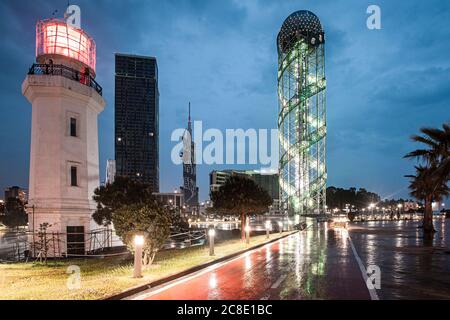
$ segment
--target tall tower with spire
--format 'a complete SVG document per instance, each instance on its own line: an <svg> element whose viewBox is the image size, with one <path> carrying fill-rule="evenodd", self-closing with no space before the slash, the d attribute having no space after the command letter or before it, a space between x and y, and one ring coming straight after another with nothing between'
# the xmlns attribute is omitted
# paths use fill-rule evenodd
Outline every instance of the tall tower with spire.
<svg viewBox="0 0 450 320"><path fill-rule="evenodd" d="M183 185L181 188L183 192L184 196L184 201L186 208L186 212L192 214L196 214L198 211L198 188L196 182L196 172L195 149L195 145L192 138L191 110L191 106L189 101L188 119L188 123L187 128L183 137Z"/></svg>

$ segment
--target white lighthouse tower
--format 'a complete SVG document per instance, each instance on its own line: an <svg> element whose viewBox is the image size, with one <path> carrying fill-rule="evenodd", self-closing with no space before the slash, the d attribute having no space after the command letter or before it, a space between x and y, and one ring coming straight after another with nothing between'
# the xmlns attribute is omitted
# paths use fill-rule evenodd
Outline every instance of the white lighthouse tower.
<svg viewBox="0 0 450 320"><path fill-rule="evenodd" d="M64 20L54 19L39 21L36 27L36 59L22 85L22 92L32 105L32 121L29 186L29 206L33 208L29 215L30 230L36 231L41 224L49 223L48 231L60 234L58 253L81 254L86 253L86 233L90 231L93 223L91 216L96 207L92 199L94 189L99 186L98 128L97 123L98 114L105 108L105 102L102 96L102 90L95 80L96 49L94 40L80 28L79 7L70 6Z"/></svg>

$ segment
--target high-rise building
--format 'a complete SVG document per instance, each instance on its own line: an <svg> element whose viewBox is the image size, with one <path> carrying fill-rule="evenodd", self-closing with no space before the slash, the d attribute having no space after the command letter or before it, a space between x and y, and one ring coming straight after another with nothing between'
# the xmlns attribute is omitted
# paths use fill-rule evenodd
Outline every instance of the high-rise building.
<svg viewBox="0 0 450 320"><path fill-rule="evenodd" d="M181 188L183 192L184 196L184 200L186 207L186 211L192 213L196 213L198 210L198 188L196 182L196 173L195 150L195 145L193 141L192 132L191 118L190 111L190 104L189 102L188 121L187 128L183 137L183 152L182 156L183 160L183 185Z"/></svg>
<svg viewBox="0 0 450 320"><path fill-rule="evenodd" d="M114 183L116 172L116 161L114 160L109 159L107 160L106 169L105 184L110 184Z"/></svg>
<svg viewBox="0 0 450 320"><path fill-rule="evenodd" d="M4 200L6 201L11 198L15 199L19 199L22 203L26 203L28 200L28 190L20 188L21 187L15 186L11 186L13 187L6 188L4 192Z"/></svg>
<svg viewBox="0 0 450 320"><path fill-rule="evenodd" d="M158 143L159 135L159 105L158 70L156 58L152 57L116 53L115 58L115 147L116 175L130 178L136 181L150 185L154 192L159 192L159 147Z"/></svg>
<svg viewBox="0 0 450 320"><path fill-rule="evenodd" d="M183 193L176 191L175 192L159 193L153 193L153 194L158 201L167 206L171 207L180 211L181 212L184 208L185 204L184 201L184 197Z"/></svg>
<svg viewBox="0 0 450 320"><path fill-rule="evenodd" d="M73 25L74 18L69 21L54 19L38 21L36 28L36 63L32 65L22 85L22 93L32 105L32 118L29 189L29 206L33 208L30 218L30 230L37 230L41 224L47 223L51 226L47 230L66 237L59 242L58 253L83 254L89 249L85 246L91 228L98 228L90 217L97 206L92 198L94 191L99 185L99 163L97 118L99 113L105 108L105 101L102 96L102 89L95 80L96 70L96 49L94 40L84 31L80 29L79 24Z"/></svg>
<svg viewBox="0 0 450 320"><path fill-rule="evenodd" d="M279 171L281 209L292 215L297 214L304 215L325 213L326 197L326 185L327 175L325 158L326 136L326 119L325 96L326 83L325 76L324 45L324 32L317 16L309 11L302 10L293 13L285 20L277 37L278 59L278 82L279 114L278 118L280 150Z"/></svg>
<svg viewBox="0 0 450 320"><path fill-rule="evenodd" d="M267 191L273 200L277 200L279 197L279 179L278 174L274 173L267 173L256 170L221 170L219 171L214 171L210 172L210 192L216 191L226 182L228 178L234 175L246 177L251 179L258 185L262 188Z"/></svg>

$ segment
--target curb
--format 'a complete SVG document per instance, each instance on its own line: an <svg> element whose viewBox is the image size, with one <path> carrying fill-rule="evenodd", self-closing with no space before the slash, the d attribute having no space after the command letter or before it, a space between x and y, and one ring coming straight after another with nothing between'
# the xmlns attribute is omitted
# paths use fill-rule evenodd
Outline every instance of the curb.
<svg viewBox="0 0 450 320"><path fill-rule="evenodd" d="M279 238L274 239L240 251L234 253L217 259L203 264L198 265L174 274L158 279L146 284L130 288L117 294L102 298L99 300L121 300L128 297L132 296L141 292L155 287L172 281L196 272L211 266L217 263L220 263L225 261L236 257L246 252L257 249L266 245L277 241L285 238L299 232L298 230L290 233Z"/></svg>

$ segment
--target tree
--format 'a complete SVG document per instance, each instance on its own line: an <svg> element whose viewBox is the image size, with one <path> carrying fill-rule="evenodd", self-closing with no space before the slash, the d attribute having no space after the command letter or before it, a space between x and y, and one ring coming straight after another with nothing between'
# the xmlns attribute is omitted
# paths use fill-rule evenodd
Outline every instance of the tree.
<svg viewBox="0 0 450 320"><path fill-rule="evenodd" d="M25 210L24 203L20 199L14 198L10 198L6 200L4 210L5 214L2 218L2 223L6 226L10 228L16 228L20 226L25 226L28 221L28 216Z"/></svg>
<svg viewBox="0 0 450 320"><path fill-rule="evenodd" d="M115 179L114 183L105 185L95 189L93 198L97 203L97 209L92 216L94 220L97 224L107 226L111 223L113 212L125 205L142 204L149 202L153 202L155 199L149 186L143 183L137 182L125 177L118 176Z"/></svg>
<svg viewBox="0 0 450 320"><path fill-rule="evenodd" d="M169 209L171 224L171 231L178 233L189 231L189 224L187 220L181 216L179 210L175 208L169 206L165 206L168 211Z"/></svg>
<svg viewBox="0 0 450 320"><path fill-rule="evenodd" d="M416 166L416 175L405 176L411 179L409 189L412 191L409 193L417 199L424 201L424 218L423 223L424 237L428 237L434 233L432 205L433 201L440 201L443 197L448 195L450 190L447 184L447 181L443 181L436 173L436 168L432 166L431 167L421 166Z"/></svg>
<svg viewBox="0 0 450 320"><path fill-rule="evenodd" d="M421 128L422 135L415 135L410 138L415 142L422 143L426 147L423 149L417 149L405 155L405 158L412 158L419 161L420 165L416 167L416 175L409 175L411 182L410 186L411 194L419 200L423 200L425 204L423 227L424 229L424 237L434 233L432 210L432 201L438 201L449 193L448 184L450 176L450 126L447 122L442 125L442 130L438 128Z"/></svg>
<svg viewBox="0 0 450 320"><path fill-rule="evenodd" d="M342 210L346 207L346 204L349 204L360 210L367 207L371 203L378 203L381 199L379 195L373 192L369 192L365 189L361 187L358 191L353 187L348 189L338 188L331 186L326 189L327 195L327 206L330 208L338 208Z"/></svg>
<svg viewBox="0 0 450 320"><path fill-rule="evenodd" d="M269 207L273 201L268 192L259 186L252 180L248 178L240 176L231 176L218 190L211 193L211 199L213 203L213 207L216 212L224 214L228 214L240 216L241 222L241 234L242 240L245 240L245 228L246 218L248 214L262 214L268 211Z"/></svg>
<svg viewBox="0 0 450 320"><path fill-rule="evenodd" d="M171 223L169 210L163 207L156 201L144 203L140 203L129 205L125 205L116 210L112 216L112 220L117 234L133 253L134 249L134 237L137 235L143 235L145 239L143 249L143 265L147 266L152 263L157 252L162 246L170 235L170 227Z"/></svg>
<svg viewBox="0 0 450 320"><path fill-rule="evenodd" d="M48 253L50 246L49 246L51 239L47 237L47 229L53 226L48 223L43 223L39 225L39 228L37 233L38 241L32 244L37 252L38 252L37 257L42 264L43 259L45 263L46 265L47 263L47 259Z"/></svg>

